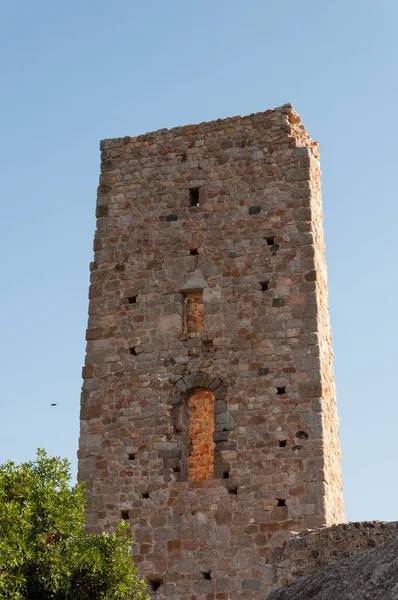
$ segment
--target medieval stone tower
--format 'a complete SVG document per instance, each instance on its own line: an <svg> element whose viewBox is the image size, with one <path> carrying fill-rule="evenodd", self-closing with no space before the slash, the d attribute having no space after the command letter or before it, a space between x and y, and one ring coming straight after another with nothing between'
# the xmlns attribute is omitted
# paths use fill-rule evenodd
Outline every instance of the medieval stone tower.
<svg viewBox="0 0 398 600"><path fill-rule="evenodd" d="M289 532L343 521L341 474L323 240L318 149L290 104L262 113L158 131L144 135L103 141L100 185L98 190L97 221L91 277L87 354L82 398L79 479L89 483L89 531L99 532L126 518L134 531L136 559L141 575L147 579L154 597L160 600L263 600L272 578L271 551L283 544Z"/></svg>

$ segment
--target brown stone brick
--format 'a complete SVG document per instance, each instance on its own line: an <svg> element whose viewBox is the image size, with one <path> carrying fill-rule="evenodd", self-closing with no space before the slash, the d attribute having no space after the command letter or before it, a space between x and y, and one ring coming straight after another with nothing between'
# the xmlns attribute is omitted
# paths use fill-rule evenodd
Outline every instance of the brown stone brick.
<svg viewBox="0 0 398 600"><path fill-rule="evenodd" d="M181 550L182 546L182 541L180 540L169 540L167 543L167 548L168 552L173 552L177 550Z"/></svg>

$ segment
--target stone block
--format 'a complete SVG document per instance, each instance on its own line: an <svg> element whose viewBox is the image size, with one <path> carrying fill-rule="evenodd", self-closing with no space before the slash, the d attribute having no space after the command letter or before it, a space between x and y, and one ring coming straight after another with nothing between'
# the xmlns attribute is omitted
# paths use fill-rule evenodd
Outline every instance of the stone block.
<svg viewBox="0 0 398 600"><path fill-rule="evenodd" d="M171 449L160 449L158 455L159 453L159 457L169 458L174 457L180 457L181 455L181 450L173 448L169 448Z"/></svg>
<svg viewBox="0 0 398 600"><path fill-rule="evenodd" d="M260 590L261 588L261 580L251 579L244 579L242 582L242 589L245 590Z"/></svg>

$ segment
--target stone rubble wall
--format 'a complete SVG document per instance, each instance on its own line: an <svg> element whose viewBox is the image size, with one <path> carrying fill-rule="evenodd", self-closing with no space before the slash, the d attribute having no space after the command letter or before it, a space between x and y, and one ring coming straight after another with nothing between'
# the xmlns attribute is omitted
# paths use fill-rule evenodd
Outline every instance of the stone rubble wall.
<svg viewBox="0 0 398 600"><path fill-rule="evenodd" d="M394 536L398 536L398 522L386 522L372 521L370 522L352 522L333 526L312 531L306 531L293 535L283 547L275 549L268 567L275 577L271 590L277 589L295 580L315 571L359 553L377 546Z"/></svg>
<svg viewBox="0 0 398 600"><path fill-rule="evenodd" d="M331 564L325 568L313 572L302 578L297 579L287 586L281 587L270 596L268 600L329 600L333 599L356 600L396 600L398 591L398 536L394 535L388 540L373 548L359 552L343 560Z"/></svg>

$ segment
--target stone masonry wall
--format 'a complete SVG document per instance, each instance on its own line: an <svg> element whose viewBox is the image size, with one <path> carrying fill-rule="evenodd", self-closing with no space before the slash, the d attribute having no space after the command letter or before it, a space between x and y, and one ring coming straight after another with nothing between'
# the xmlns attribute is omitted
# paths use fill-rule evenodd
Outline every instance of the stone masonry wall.
<svg viewBox="0 0 398 600"><path fill-rule="evenodd" d="M102 157L91 280L87 349L82 396L78 478L89 483L88 531L97 532L111 528L121 517L130 520L135 539L136 559L141 575L149 581L158 600L259 600L274 581L269 564L273 551L287 540L290 532L343 521L341 482L322 231L317 145L311 140L290 104L271 111L101 142ZM200 391L214 394L214 445L212 478L192 480L192 418L189 399ZM188 326L186 299L194 292L204 301L194 305L203 312L201 326Z"/></svg>
<svg viewBox="0 0 398 600"><path fill-rule="evenodd" d="M306 531L293 535L289 541L281 548L275 549L267 568L274 572L274 583L271 589L276 589L327 565L343 560L359 552L373 548L384 542L391 537L398 534L398 522L384 522L372 521L370 522L357 522L337 525L312 531Z"/></svg>

